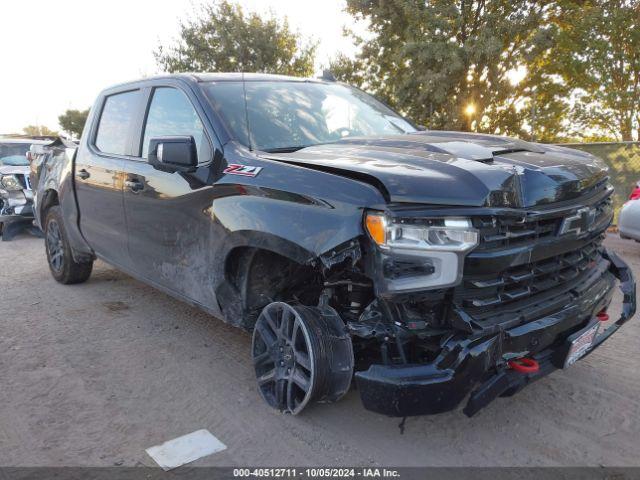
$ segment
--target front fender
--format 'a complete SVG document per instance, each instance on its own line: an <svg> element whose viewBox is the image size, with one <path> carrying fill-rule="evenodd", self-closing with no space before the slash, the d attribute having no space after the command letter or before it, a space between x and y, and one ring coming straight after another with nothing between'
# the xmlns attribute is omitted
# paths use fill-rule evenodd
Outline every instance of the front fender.
<svg viewBox="0 0 640 480"><path fill-rule="evenodd" d="M223 174L214 186L215 196L211 207L213 216L224 228L225 234L231 236L239 232L253 232L253 234L243 233L244 238L268 238L268 244L275 238L284 241L284 245L295 245L308 254L317 257L339 245L362 234L362 217L364 208L381 208L385 203L382 193L371 185L338 175L258 157L232 144L226 146L225 156L228 163L247 164L261 169L258 175L243 177L229 173Z"/></svg>
<svg viewBox="0 0 640 480"><path fill-rule="evenodd" d="M268 190L263 188L253 189L246 186L240 186L245 194L227 196L214 200L212 206L212 215L228 234L223 247L229 250L238 246L268 246L270 250L301 261L316 257L340 244L362 234L362 208L342 203L331 204L287 192Z"/></svg>
<svg viewBox="0 0 640 480"><path fill-rule="evenodd" d="M218 303L228 322L241 324L246 315L241 292L234 287L227 277L226 267L242 246L271 252L301 265L320 266L320 256L363 234L362 219L364 205L320 195L312 190L323 182L312 183L302 168L295 173L303 173L304 181L296 182L289 176L290 186L305 191L300 193L265 186L267 175L261 175L261 185L221 183L214 185L214 197L208 213L213 221L212 230L215 248L214 287ZM332 192L325 179L325 194ZM358 184L351 191L357 190Z"/></svg>

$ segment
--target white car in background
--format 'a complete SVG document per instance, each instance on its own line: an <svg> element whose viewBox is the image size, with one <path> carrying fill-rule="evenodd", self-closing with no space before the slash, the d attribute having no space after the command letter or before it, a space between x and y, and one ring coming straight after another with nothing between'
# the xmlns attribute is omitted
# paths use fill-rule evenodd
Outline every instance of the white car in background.
<svg viewBox="0 0 640 480"><path fill-rule="evenodd" d="M619 213L618 222L618 226L620 237L624 239L633 239L640 242L640 182L638 182L631 193L627 202L622 207Z"/></svg>
<svg viewBox="0 0 640 480"><path fill-rule="evenodd" d="M30 169L27 155L32 145L49 145L55 137L0 137L0 232L4 241L11 240L20 230L31 229L37 234L37 229L33 225L33 193L29 179Z"/></svg>

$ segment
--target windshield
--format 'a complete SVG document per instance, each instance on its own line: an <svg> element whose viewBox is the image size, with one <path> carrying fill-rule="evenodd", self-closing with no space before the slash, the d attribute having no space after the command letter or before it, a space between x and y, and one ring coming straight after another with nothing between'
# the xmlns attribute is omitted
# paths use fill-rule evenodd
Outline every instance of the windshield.
<svg viewBox="0 0 640 480"><path fill-rule="evenodd" d="M249 81L244 84L246 91L246 111L243 82L222 82L205 84L205 89L213 105L237 139L246 146L265 151L290 151L307 146L333 142L345 137L398 134L416 131L412 125L390 109L370 96L356 89L340 84L328 84L312 82L291 82Z"/></svg>
<svg viewBox="0 0 640 480"><path fill-rule="evenodd" d="M29 165L26 154L30 147L29 143L0 143L0 166L27 166Z"/></svg>

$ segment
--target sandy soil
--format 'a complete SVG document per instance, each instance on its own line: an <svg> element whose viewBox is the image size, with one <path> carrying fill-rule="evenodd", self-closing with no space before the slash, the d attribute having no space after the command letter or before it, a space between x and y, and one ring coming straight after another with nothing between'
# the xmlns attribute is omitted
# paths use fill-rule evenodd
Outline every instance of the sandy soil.
<svg viewBox="0 0 640 480"><path fill-rule="evenodd" d="M257 394L249 358L250 336L98 262L89 283L75 286L59 286L48 273L42 240L24 236L0 246L0 466L79 466L154 465L144 449L201 428L206 428L228 446L228 450L197 461L195 465L425 465L520 466L543 465L640 465L640 357L638 353L640 321L633 320L592 355L567 370L554 373L511 398L499 399L471 420L459 410L443 415L407 419L405 433L400 435L399 421L364 411L354 390L336 405L316 405L300 417L283 416L270 410ZM640 244L611 237L606 241L640 272Z"/></svg>

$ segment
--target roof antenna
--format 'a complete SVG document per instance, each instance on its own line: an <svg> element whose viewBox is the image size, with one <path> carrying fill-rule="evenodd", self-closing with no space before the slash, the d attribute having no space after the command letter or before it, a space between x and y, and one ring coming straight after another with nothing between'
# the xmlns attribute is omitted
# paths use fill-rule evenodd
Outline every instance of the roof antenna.
<svg viewBox="0 0 640 480"><path fill-rule="evenodd" d="M253 151L252 139L252 135L249 123L248 106L246 89L245 74L243 70L242 75L242 82L244 95L245 113L245 117L247 132L247 136L249 144L249 151Z"/></svg>
<svg viewBox="0 0 640 480"><path fill-rule="evenodd" d="M321 79L330 82L336 82L337 80L335 76L330 70L326 69L324 69L320 78Z"/></svg>

